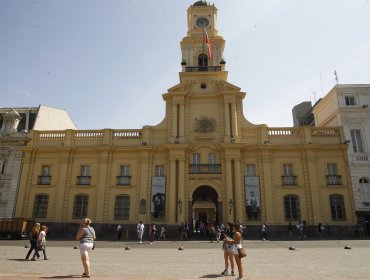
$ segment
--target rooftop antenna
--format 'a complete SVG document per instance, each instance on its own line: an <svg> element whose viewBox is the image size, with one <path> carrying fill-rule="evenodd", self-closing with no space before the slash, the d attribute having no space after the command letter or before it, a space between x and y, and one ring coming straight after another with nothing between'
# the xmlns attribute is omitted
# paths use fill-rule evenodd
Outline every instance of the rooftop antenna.
<svg viewBox="0 0 370 280"><path fill-rule="evenodd" d="M314 103L316 103L316 93L311 87L311 92L313 95L314 99Z"/></svg>
<svg viewBox="0 0 370 280"><path fill-rule="evenodd" d="M321 84L322 96L324 96L324 92L323 85L322 74L320 70L320 82Z"/></svg>
<svg viewBox="0 0 370 280"><path fill-rule="evenodd" d="M336 70L334 70L334 74L336 82L337 85L338 83L338 76Z"/></svg>

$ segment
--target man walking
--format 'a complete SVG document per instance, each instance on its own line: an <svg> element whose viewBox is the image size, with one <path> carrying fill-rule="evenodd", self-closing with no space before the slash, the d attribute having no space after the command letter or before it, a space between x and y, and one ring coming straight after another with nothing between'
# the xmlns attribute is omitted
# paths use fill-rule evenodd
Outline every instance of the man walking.
<svg viewBox="0 0 370 280"><path fill-rule="evenodd" d="M142 221L141 220L137 226L137 235L139 239L139 245L142 244L142 240L144 232L144 229L145 227Z"/></svg>

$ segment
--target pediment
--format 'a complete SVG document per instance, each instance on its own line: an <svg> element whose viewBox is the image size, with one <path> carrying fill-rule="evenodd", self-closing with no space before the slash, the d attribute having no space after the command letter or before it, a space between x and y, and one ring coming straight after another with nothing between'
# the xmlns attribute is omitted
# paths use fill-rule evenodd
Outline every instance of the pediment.
<svg viewBox="0 0 370 280"><path fill-rule="evenodd" d="M187 81L183 82L182 82L168 89L168 93L183 93L189 91L190 87L191 87L191 83L190 83Z"/></svg>
<svg viewBox="0 0 370 280"><path fill-rule="evenodd" d="M217 85L218 89L222 92L240 92L241 88L234 85L230 83L223 80L219 81L218 81Z"/></svg>
<svg viewBox="0 0 370 280"><path fill-rule="evenodd" d="M345 123L348 125L365 125L366 123L360 120L350 120Z"/></svg>

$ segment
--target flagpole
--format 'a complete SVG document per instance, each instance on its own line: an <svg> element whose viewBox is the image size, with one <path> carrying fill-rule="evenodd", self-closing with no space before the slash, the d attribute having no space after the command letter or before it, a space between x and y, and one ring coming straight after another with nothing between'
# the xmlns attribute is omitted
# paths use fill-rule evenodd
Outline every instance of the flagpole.
<svg viewBox="0 0 370 280"><path fill-rule="evenodd" d="M204 68L205 60L205 53L204 55L205 51L205 48L204 50L205 46L205 28L203 27L204 28L203 31L203 65L202 65Z"/></svg>

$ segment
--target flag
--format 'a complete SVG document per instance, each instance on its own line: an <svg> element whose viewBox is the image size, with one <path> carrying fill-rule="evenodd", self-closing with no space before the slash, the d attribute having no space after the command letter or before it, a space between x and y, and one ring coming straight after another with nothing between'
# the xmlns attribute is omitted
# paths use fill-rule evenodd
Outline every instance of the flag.
<svg viewBox="0 0 370 280"><path fill-rule="evenodd" d="M212 49L211 44L209 39L208 34L205 28L204 27L205 37L205 43L207 44L208 50L208 54L209 58L212 58Z"/></svg>

